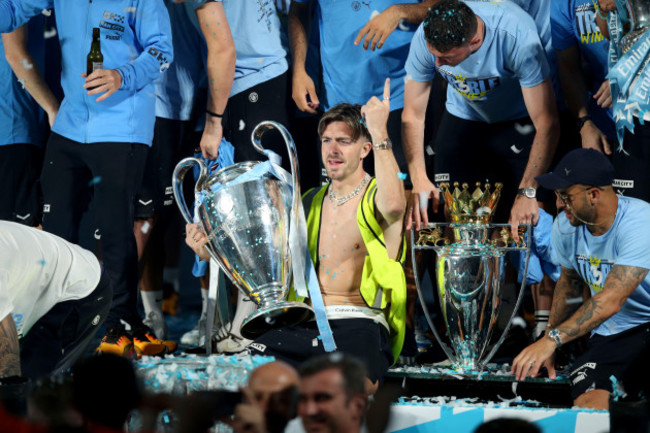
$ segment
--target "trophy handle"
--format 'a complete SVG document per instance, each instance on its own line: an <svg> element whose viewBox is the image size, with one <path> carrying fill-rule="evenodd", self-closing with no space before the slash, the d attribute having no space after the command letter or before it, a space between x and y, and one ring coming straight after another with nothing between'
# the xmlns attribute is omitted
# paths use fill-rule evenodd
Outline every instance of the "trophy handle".
<svg viewBox="0 0 650 433"><path fill-rule="evenodd" d="M528 273L528 267L531 249L530 245L532 237L531 229L532 225L527 225L525 234L528 241L525 246L526 256L525 261L524 272L517 300L512 313L506 326L503 331L501 336L497 342L492 348L488 355L484 359L479 362L481 366L487 365L487 364L495 354L505 339L508 332L512 324L512 322L518 311L522 300L526 284L526 277ZM503 247L496 247L497 249L501 249Z"/></svg>
<svg viewBox="0 0 650 433"><path fill-rule="evenodd" d="M189 224L193 224L194 221L186 203L182 187L185 174L195 165L199 165L200 169L200 174L195 187L195 191L202 187L208 175L208 170L206 164L198 158L189 157L180 161L175 167L172 178L172 186L174 198L181 213L185 220Z"/></svg>
<svg viewBox="0 0 650 433"><path fill-rule="evenodd" d="M265 154L265 150L262 146L261 139L265 132L275 128L279 131L283 138L286 145L289 157L292 174L293 194L292 208L295 208L301 199L301 195L299 179L299 172L296 147L294 142L290 134L286 128L278 122L270 121L263 121L255 127L251 135L251 139L254 147L260 153ZM297 212L293 212L295 215L295 222L297 227L298 217Z"/></svg>
<svg viewBox="0 0 650 433"><path fill-rule="evenodd" d="M457 363L457 357L444 341L437 331L427 307L418 276L419 274L416 257L416 248L412 247L416 245L415 240L415 229L411 228L410 238L411 236L411 253L412 263L416 286L417 291L421 306L430 329L434 335L437 341L447 357L453 363Z"/></svg>

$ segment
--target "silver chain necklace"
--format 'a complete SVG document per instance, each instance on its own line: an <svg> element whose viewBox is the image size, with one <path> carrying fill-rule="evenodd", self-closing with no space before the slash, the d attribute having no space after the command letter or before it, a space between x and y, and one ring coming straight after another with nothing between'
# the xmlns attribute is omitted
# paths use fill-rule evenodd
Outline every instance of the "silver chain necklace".
<svg viewBox="0 0 650 433"><path fill-rule="evenodd" d="M359 194L363 188L367 185L371 178L369 174L366 173L361 183L356 187L354 191L342 197L337 197L333 190L331 183L329 189L328 197L331 203L335 204L336 206L340 206L344 204Z"/></svg>

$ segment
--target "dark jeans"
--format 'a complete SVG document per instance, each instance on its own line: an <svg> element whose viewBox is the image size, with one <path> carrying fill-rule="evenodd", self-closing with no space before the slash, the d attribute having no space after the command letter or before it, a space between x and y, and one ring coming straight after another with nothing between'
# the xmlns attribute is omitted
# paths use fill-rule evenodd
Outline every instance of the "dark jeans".
<svg viewBox="0 0 650 433"><path fill-rule="evenodd" d="M48 142L41 178L44 197L43 229L74 243L78 243L80 222L92 196L96 212L96 226L101 234L101 245L104 267L113 289L113 302L106 323L107 328L115 327L122 319L135 326L141 321L137 311L137 285L138 277L136 244L133 232L135 195L141 183L148 147L138 143L77 143L53 132Z"/></svg>

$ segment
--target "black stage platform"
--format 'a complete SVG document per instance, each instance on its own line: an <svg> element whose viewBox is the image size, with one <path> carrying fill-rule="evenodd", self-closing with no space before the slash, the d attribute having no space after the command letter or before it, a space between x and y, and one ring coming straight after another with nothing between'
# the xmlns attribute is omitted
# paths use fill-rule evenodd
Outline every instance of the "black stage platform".
<svg viewBox="0 0 650 433"><path fill-rule="evenodd" d="M519 397L530 404L533 400L540 403L536 407L561 408L570 408L572 404L568 371L558 371L558 379L552 380L545 378L532 378L519 382L514 380L514 376L508 373L510 367L506 364L498 366L490 363L487 370L480 373L462 374L445 365L427 366L400 366L392 368L386 376L385 383L400 386L402 396L436 397L441 396L461 398L478 398L479 401L496 402L513 399Z"/></svg>

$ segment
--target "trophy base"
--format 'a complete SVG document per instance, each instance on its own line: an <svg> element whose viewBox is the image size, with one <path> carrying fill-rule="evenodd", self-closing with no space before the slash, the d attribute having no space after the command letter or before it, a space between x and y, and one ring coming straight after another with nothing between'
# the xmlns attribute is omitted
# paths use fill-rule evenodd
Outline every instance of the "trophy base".
<svg viewBox="0 0 650 433"><path fill-rule="evenodd" d="M296 302L288 302L284 301L265 308L261 307L246 318L243 322L241 328L241 333L242 337L253 340L271 329L295 325L304 322L313 318L314 314L312 308L305 304Z"/></svg>

